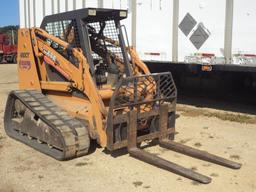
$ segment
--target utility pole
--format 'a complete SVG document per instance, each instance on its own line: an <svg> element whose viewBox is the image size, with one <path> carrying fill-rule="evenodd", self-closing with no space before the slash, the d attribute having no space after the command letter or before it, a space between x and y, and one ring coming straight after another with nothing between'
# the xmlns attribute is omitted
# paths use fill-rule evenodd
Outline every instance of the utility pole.
<svg viewBox="0 0 256 192"><path fill-rule="evenodd" d="M225 28L224 51L224 56L227 64L231 64L232 60L232 39L233 21L233 7L234 1L232 0L226 0L226 5L225 22Z"/></svg>
<svg viewBox="0 0 256 192"><path fill-rule="evenodd" d="M83 0L82 5L83 8L87 7L86 6L86 0Z"/></svg>
<svg viewBox="0 0 256 192"><path fill-rule="evenodd" d="M26 26L30 28L31 26L30 18L31 20L30 13L30 7L31 3L30 0L28 0L28 9L27 7L28 11L27 9L28 15L28 26Z"/></svg>
<svg viewBox="0 0 256 192"><path fill-rule="evenodd" d="M15 41L14 34L14 30L12 28L11 32L12 44L13 46L15 44L14 39Z"/></svg>
<svg viewBox="0 0 256 192"><path fill-rule="evenodd" d="M178 62L178 29L179 13L179 0L173 0L173 15L172 32L172 62Z"/></svg>
<svg viewBox="0 0 256 192"><path fill-rule="evenodd" d="M98 8L103 8L104 6L103 0L98 0Z"/></svg>
<svg viewBox="0 0 256 192"><path fill-rule="evenodd" d="M136 45L137 47L136 42L137 44L136 40L137 22L137 0L131 0L130 6L131 5L132 21L132 38L131 36L132 41L132 45L135 50L136 50Z"/></svg>

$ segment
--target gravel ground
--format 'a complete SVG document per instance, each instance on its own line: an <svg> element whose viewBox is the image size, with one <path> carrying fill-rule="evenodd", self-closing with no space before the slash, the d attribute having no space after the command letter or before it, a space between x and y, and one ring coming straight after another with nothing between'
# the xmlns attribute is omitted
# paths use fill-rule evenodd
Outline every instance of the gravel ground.
<svg viewBox="0 0 256 192"><path fill-rule="evenodd" d="M96 148L95 152L87 156L72 160L63 162L57 161L26 146L6 136L3 126L3 114L7 95L10 90L17 89L17 84L16 65L0 65L0 178L0 192L30 192L34 191L47 192L63 192L70 191L74 192L105 191L169 191L200 192L209 191L256 192L256 166L255 162L256 156L256 128L254 123L244 123L226 120L221 120L218 116L202 115L197 113L193 115L189 115L188 110L192 107L183 105L177 113L181 116L177 119L176 128L178 132L176 137L176 141L234 160L243 164L241 170L233 170L189 157L155 146L147 148L146 150L179 164L197 171L213 178L212 183L205 185L197 183L185 178L157 168L135 159L124 153L117 156L112 156L101 148Z"/></svg>

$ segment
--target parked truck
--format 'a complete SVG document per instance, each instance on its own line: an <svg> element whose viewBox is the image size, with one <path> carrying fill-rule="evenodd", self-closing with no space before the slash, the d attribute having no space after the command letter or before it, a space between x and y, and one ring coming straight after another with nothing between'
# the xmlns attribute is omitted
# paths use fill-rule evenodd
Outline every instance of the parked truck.
<svg viewBox="0 0 256 192"><path fill-rule="evenodd" d="M12 44L9 39L9 38L6 34L0 33L0 63L4 62L11 63L16 63L17 61L17 45Z"/></svg>

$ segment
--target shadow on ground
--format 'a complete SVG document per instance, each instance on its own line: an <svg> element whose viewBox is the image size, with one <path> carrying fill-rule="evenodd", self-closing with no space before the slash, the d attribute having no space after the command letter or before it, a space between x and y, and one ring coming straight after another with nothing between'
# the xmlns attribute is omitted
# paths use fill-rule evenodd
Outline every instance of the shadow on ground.
<svg viewBox="0 0 256 192"><path fill-rule="evenodd" d="M179 104L183 104L192 105L192 106L209 108L221 110L235 112L244 113L252 115L256 115L256 100L254 94L242 93L241 93L234 95L208 95L207 93L201 94L197 94L189 92L184 92L179 94L178 101Z"/></svg>

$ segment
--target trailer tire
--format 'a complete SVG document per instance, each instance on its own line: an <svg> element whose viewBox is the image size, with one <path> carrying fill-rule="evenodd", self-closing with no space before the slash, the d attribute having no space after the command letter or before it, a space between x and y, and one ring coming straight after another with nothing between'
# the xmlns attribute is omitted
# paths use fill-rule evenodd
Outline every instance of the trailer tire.
<svg viewBox="0 0 256 192"><path fill-rule="evenodd" d="M14 55L12 61L15 65L17 62L17 55Z"/></svg>
<svg viewBox="0 0 256 192"><path fill-rule="evenodd" d="M12 63L13 57L9 56L8 55L5 59L8 64L11 63Z"/></svg>

